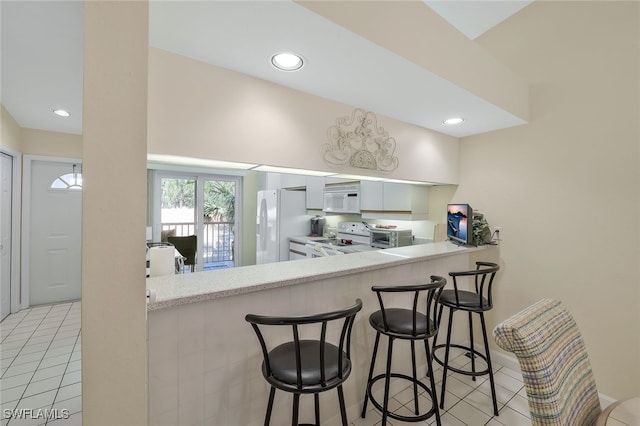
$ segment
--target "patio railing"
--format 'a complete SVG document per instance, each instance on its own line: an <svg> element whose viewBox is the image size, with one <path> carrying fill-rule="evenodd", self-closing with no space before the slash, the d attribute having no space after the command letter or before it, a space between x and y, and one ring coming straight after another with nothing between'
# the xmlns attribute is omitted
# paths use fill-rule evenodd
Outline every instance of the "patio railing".
<svg viewBox="0 0 640 426"><path fill-rule="evenodd" d="M223 266L233 266L233 251L234 237L232 231L232 222L210 222L204 224L203 254L204 260L204 269ZM175 230L175 236L187 236L196 234L196 227L194 223L162 223L162 231Z"/></svg>

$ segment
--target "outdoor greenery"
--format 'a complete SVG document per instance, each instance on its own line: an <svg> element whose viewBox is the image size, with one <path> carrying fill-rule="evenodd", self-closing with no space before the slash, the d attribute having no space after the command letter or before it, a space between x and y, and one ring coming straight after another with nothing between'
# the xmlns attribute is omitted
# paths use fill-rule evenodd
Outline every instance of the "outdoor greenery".
<svg viewBox="0 0 640 426"><path fill-rule="evenodd" d="M235 183L228 181L206 181L204 191L205 196L204 205L204 213L205 221L218 221L235 222Z"/></svg>
<svg viewBox="0 0 640 426"><path fill-rule="evenodd" d="M161 180L162 190L162 208L194 208L195 194L195 181L191 179L184 179L166 178Z"/></svg>
<svg viewBox="0 0 640 426"><path fill-rule="evenodd" d="M211 222L215 221L224 222L235 222L235 182L227 181L205 181L204 192L204 218L206 222ZM195 180L191 179L184 179L168 178L162 180L162 208L195 208Z"/></svg>

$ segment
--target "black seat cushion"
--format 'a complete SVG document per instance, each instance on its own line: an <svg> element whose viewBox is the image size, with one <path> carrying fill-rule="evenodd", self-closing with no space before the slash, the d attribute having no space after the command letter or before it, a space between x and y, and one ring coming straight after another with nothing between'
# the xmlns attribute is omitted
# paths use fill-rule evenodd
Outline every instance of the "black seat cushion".
<svg viewBox="0 0 640 426"><path fill-rule="evenodd" d="M443 290L440 297L439 302L440 304L451 307L472 310L487 310L491 308L487 299L482 296L480 303L478 294L474 292L458 290L458 303L456 303L456 294L455 290Z"/></svg>
<svg viewBox="0 0 640 426"><path fill-rule="evenodd" d="M294 385L297 383L297 375L294 342L289 342L280 345L269 352L269 357L273 378L281 382ZM320 346L320 342L315 340L300 340L302 386L309 386L321 384ZM325 380L329 382L339 377L339 367L338 363L339 355L339 349L335 346L329 343L325 343L324 361L325 369ZM351 362L342 351L342 374L345 379L349 375L351 368ZM263 374L267 375L264 364L263 365Z"/></svg>
<svg viewBox="0 0 640 426"><path fill-rule="evenodd" d="M413 336L413 311L407 309L391 308L385 310L385 314L389 328L388 332L399 335ZM425 315L418 312L416 315L416 336L430 336L435 333L435 329L431 323L431 330L426 330L427 326L427 319ZM369 319L371 325L378 331L383 333L387 332L384 325L382 311L372 313Z"/></svg>

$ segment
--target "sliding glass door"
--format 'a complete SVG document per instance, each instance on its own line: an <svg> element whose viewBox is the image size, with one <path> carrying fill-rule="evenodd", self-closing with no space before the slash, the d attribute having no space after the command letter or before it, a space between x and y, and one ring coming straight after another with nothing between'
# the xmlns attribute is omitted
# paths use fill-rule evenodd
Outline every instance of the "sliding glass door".
<svg viewBox="0 0 640 426"><path fill-rule="evenodd" d="M236 245L240 229L236 214L237 210L236 202L240 186L240 177L199 174L187 174L157 171L155 181L154 241L168 241L170 236L184 236L197 235L196 271L232 267L238 263Z"/></svg>
<svg viewBox="0 0 640 426"><path fill-rule="evenodd" d="M203 240L205 244L203 252L205 269L209 267L217 267L234 266L235 252L235 236L236 232L235 214L237 185L235 181L204 178L203 205Z"/></svg>

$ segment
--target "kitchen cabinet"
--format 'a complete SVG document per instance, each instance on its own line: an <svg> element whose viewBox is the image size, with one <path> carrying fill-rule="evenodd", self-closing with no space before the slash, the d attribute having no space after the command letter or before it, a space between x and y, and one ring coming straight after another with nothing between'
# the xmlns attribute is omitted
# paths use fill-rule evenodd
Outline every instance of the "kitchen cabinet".
<svg viewBox="0 0 640 426"><path fill-rule="evenodd" d="M383 182L383 211L411 211L411 193L412 185L396 183Z"/></svg>
<svg viewBox="0 0 640 426"><path fill-rule="evenodd" d="M317 176L306 176L306 201L307 209L314 210L323 210L323 195L325 183L325 178Z"/></svg>
<svg viewBox="0 0 640 426"><path fill-rule="evenodd" d="M265 174L264 189L306 189L306 208L309 210L323 210L323 196L325 185L346 182L352 182L352 180L319 176L313 176L279 173L270 172Z"/></svg>
<svg viewBox="0 0 640 426"><path fill-rule="evenodd" d="M306 180L307 176L302 175L290 174L283 173L281 176L281 188L300 188L306 186Z"/></svg>
<svg viewBox="0 0 640 426"><path fill-rule="evenodd" d="M361 181L360 186L360 205L361 211L383 211L383 182L373 181Z"/></svg>
<svg viewBox="0 0 640 426"><path fill-rule="evenodd" d="M289 260L306 259L308 256L308 248L305 243L303 243L296 241L290 240L289 245Z"/></svg>
<svg viewBox="0 0 640 426"><path fill-rule="evenodd" d="M428 186L374 181L361 181L361 210L363 219L385 219L408 220L422 220L427 218L428 206Z"/></svg>
<svg viewBox="0 0 640 426"><path fill-rule="evenodd" d="M263 189L271 190L282 189L288 189L301 188L305 187L306 183L306 176L293 174L269 172L265 173L264 180Z"/></svg>

